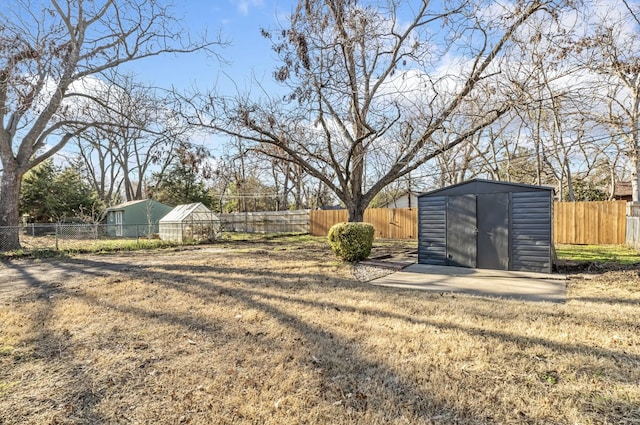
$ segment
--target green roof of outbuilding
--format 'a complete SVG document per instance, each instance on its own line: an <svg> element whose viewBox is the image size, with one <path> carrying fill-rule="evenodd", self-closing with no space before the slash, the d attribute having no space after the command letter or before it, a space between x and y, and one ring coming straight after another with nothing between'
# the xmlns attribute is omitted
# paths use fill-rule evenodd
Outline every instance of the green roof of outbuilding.
<svg viewBox="0 0 640 425"><path fill-rule="evenodd" d="M104 211L121 210L131 206L136 205L136 204L148 201L148 200L144 199L146 200L138 200L128 201L108 208Z"/></svg>

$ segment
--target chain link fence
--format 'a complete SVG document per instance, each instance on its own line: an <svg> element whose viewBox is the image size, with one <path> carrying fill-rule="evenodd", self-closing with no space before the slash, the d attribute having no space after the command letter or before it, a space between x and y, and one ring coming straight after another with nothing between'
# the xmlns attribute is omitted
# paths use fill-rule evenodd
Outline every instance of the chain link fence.
<svg viewBox="0 0 640 425"><path fill-rule="evenodd" d="M310 210L297 210L295 211L255 212L229 213L217 214L225 231L252 233L309 233Z"/></svg>
<svg viewBox="0 0 640 425"><path fill-rule="evenodd" d="M20 231L21 227L0 227L0 252L3 251L15 249L19 245L20 237L19 239Z"/></svg>
<svg viewBox="0 0 640 425"><path fill-rule="evenodd" d="M286 217L266 216L250 217L244 214L225 217L219 222L187 222L179 224L173 224L171 229L159 230L158 226L151 226L147 223L141 224L69 224L62 223L30 224L11 227L0 227L0 252L20 249L26 251L49 250L86 251L113 250L123 250L144 247L153 247L171 245L186 245L216 240L223 232L264 233L306 233L308 229L308 220L300 215L291 215Z"/></svg>
<svg viewBox="0 0 640 425"><path fill-rule="evenodd" d="M207 230L206 232L193 225L186 226L183 233L187 236L182 240L161 241L158 233L150 233L148 224L60 224L54 223L50 224L29 224L21 226L7 227L0 227L0 251L10 251L18 249L29 251L40 250L98 250L103 249L107 250L125 249L132 247L191 244L214 239L220 235Z"/></svg>

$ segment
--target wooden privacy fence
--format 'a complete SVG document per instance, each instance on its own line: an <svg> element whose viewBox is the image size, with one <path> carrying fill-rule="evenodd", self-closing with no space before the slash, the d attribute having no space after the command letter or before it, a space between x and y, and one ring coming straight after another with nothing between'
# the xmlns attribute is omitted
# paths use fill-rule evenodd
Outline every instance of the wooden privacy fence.
<svg viewBox="0 0 640 425"><path fill-rule="evenodd" d="M397 209L369 209L365 210L364 221L372 224L375 228L377 238L396 239L417 239L417 209L401 208ZM310 212L309 229L310 234L317 236L323 236L327 235L330 228L334 224L347 221L348 217L348 210L313 210Z"/></svg>
<svg viewBox="0 0 640 425"><path fill-rule="evenodd" d="M605 201L603 202L554 202L554 218L553 222L554 244L624 244L626 239L626 201ZM365 211L364 221L373 224L376 230L376 237L394 239L417 239L417 209L403 209L369 209ZM347 220L348 215L346 210L314 210L310 212L309 225L309 232L316 236L325 236L332 225Z"/></svg>
<svg viewBox="0 0 640 425"><path fill-rule="evenodd" d="M600 202L559 202L554 204L554 240L556 244L624 244L626 240L626 201L604 201Z"/></svg>

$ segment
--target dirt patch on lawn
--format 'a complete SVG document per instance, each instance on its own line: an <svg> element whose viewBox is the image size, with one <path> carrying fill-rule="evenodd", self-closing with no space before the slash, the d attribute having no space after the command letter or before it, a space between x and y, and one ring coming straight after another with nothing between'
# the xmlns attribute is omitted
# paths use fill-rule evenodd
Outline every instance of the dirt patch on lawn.
<svg viewBox="0 0 640 425"><path fill-rule="evenodd" d="M555 268L558 273L567 274L580 274L584 273L593 275L611 272L628 271L636 271L640 276L640 266L637 264L621 264L617 262L602 262L584 261L562 260L557 260Z"/></svg>
<svg viewBox="0 0 640 425"><path fill-rule="evenodd" d="M120 254L92 255L82 255L71 257L63 256L56 258L35 259L25 258L9 259L0 261L0 300L9 298L17 294L26 293L37 293L43 296L49 291L53 291L65 283L70 284L77 281L82 282L92 278L105 277L116 274L130 272L141 266L148 266L159 262L158 256L166 258L189 258L193 250L175 251L177 252L147 251L137 251Z"/></svg>

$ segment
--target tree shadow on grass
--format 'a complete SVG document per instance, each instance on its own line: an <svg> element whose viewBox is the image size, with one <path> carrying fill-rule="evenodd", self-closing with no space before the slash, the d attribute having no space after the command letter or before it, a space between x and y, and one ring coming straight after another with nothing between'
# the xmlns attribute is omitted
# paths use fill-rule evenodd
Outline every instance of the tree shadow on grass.
<svg viewBox="0 0 640 425"><path fill-rule="evenodd" d="M426 394L407 379L385 365L368 361L353 346L352 342L311 323L306 322L287 310L270 304L260 292L236 288L230 288L192 279L185 283L183 275L172 273L153 273L154 283L189 293L199 299L213 304L222 295L230 296L249 309L256 309L275 319L284 327L292 329L304 339L306 353L297 359L303 366L321 370L323 386L318 391L323 392L327 403L337 403L335 409L343 409L345 418L352 417L351 423L358 423L358 417L373 415L380 423L397 421L404 417L416 417L412 411L425 413L430 412L436 417L449 419L454 422L478 422L476 417L472 420L468 413L460 411L443 401L435 394ZM96 306L145 319L180 326L189 331L196 330L212 334L220 331L220 326L193 320L188 314L161 313L131 306L114 304L105 299L99 299L81 292L68 291L63 287L52 287L24 269L23 276L31 285L40 290L43 297L71 297ZM356 382L347 378L354 372L341 369L339 365L347 357L352 369L369 370L372 379L382 378L377 387L383 392L382 397L398 407L396 411L382 410L368 402L370 395ZM51 346L61 342L58 338L47 331L47 322L52 319L46 310L36 319L43 327L37 337L30 341L40 352L49 352ZM76 413L89 422L94 419L92 409L100 400L100 396L95 396L90 406L83 406L83 411ZM77 361L70 356L65 356L59 360L67 362L66 369L71 372L77 368ZM86 396L73 388L68 388L67 400L79 400ZM265 349L274 350L273 342L264 341ZM332 357L335 352L344 358L336 362ZM260 277L250 279L252 285ZM44 305L49 308L50 301L45 300ZM428 418L424 418L424 423L432 423ZM289 280L291 274L280 278ZM235 335L236 339L247 335ZM338 376L346 377L336 381ZM286 297L276 299L286 301ZM272 277L278 277L276 272Z"/></svg>
<svg viewBox="0 0 640 425"><path fill-rule="evenodd" d="M599 304L607 304L612 306L619 305L625 305L637 307L640 307L640 299L622 299L618 298L598 297L571 297L570 300L574 301L590 303Z"/></svg>
<svg viewBox="0 0 640 425"><path fill-rule="evenodd" d="M461 332L472 337L493 340L497 343L508 343L523 347L538 346L559 353L611 360L622 369L635 368L640 362L640 356L627 353L622 350L613 350L582 343L567 343L550 340L546 338L520 334L501 329L488 329L481 326L465 325L439 320L431 320L409 314L394 313L368 307L354 307L349 304L323 301L320 307L344 313L354 313L367 316L399 320L406 322L454 332ZM296 327L303 335L313 335L322 341L322 331L299 321L296 317L285 312L290 310L294 311L301 306L315 308L319 307L318 303L290 293L279 295L259 289L259 285L264 275L264 271L247 271L241 281L252 286L250 289L238 288L233 289L233 296L242 299L248 305L268 312L275 317L280 317L284 323ZM216 286L202 277L193 277L179 284L180 290L192 292L194 296L207 298L207 292ZM155 272L155 276L162 276L157 283L175 288L174 276L174 265L163 265L155 268L171 270L167 274ZM260 303L256 299L281 302L292 306L289 310L275 309L269 304ZM364 367L376 369L380 374L398 373L385 366L378 364L372 365L368 364ZM350 340L337 341L341 347L351 344ZM332 345L325 337L323 343L318 346L319 350L324 345ZM622 377L613 376L614 380L619 378L621 383L629 383ZM429 399L438 400L438 394L429 394ZM457 412L464 414L459 418L464 418L469 412ZM500 304L498 300L490 300L494 304ZM407 401L403 399L397 399L399 403ZM339 374L344 371L337 370L333 372ZM479 418L475 418L479 422L483 421ZM230 272L229 267L224 272ZM318 283L312 280L308 283Z"/></svg>
<svg viewBox="0 0 640 425"><path fill-rule="evenodd" d="M186 271L194 274L185 279L185 267L178 264L162 264L129 266L94 260L79 260L61 264L61 266L69 269L75 274L84 272L88 269L88 274L95 276L106 276L98 270L133 271L152 274L158 278L154 282L174 289L179 288L195 296L210 298L211 294L218 295L220 290L228 292L229 288L218 288L210 282L197 276L197 273L216 273L243 276L234 278L243 283L257 288L264 287L265 283L280 287L306 287L319 284L326 285L330 281L321 279L311 279L308 275L304 280L300 280L300 274L287 272L258 269L251 269L212 265L202 266L189 265ZM477 329L473 327L455 326L416 318L409 315L395 314L367 308L356 309L345 304L326 304L330 307L379 316L434 326L446 326L453 330L460 330L472 335L477 333ZM543 338L527 337L512 334L505 331L496 331L491 333L496 338L506 341L525 340L529 343L544 345L554 350L575 353L594 348L586 345L561 344L547 341ZM264 291L236 288L232 290L249 298L255 295L312 306L316 303L290 295L278 296ZM54 285L46 284L22 269L27 281L39 290L41 295L60 290ZM342 281L332 285L342 288L346 286L361 287L360 284L349 281ZM615 351L600 349L597 354L606 357L615 356ZM387 289L396 292L414 292L410 290L395 289ZM499 303L499 299L487 299L486 302ZM487 336L487 330L481 329L482 334ZM640 361L640 357L633 357L634 362ZM296 283L286 283L296 279Z"/></svg>
<svg viewBox="0 0 640 425"><path fill-rule="evenodd" d="M571 354L582 354L590 352L599 357L620 360L625 357L630 367L640 363L640 356L620 352L616 350L610 350L586 344L568 344L552 341L539 337L521 335L499 330L488 330L479 326L466 326L447 322L418 318L409 314L391 313L373 308L361 307L354 307L348 304L323 302L323 307L345 312L358 313L378 317L401 320L413 324L420 324L450 330L459 331L472 336L490 337L498 341L516 343L527 345L539 345L555 351ZM262 291L237 288L233 290L239 297L250 300L254 297L258 296L290 303L312 307L318 307L317 303L294 295L276 295ZM190 285L199 289L191 290L195 296L206 297L203 291L209 291L203 288L216 288L209 282L192 277L191 281L181 283L182 290L187 290ZM167 285L175 276L171 274L164 275L160 274L164 278L156 282ZM263 278L242 278L243 282L251 284L259 283ZM170 287L175 287L175 283L169 283Z"/></svg>
<svg viewBox="0 0 640 425"><path fill-rule="evenodd" d="M99 403L103 395L101 391L96 391L91 378L86 372L85 366L66 351L71 345L71 334L67 331L57 332L49 327L53 317L53 310L56 299L52 298L53 294L65 292L59 284L52 284L39 279L22 266L12 262L7 262L8 267L18 272L34 292L30 310L26 313L29 317L34 335L21 343L21 350L17 351L9 360L15 368L26 362L43 363L53 372L53 382L47 378L42 382L54 391L62 389L68 396L60 398L52 398L38 391L36 396L29 396L27 400L12 400L11 403L27 403L28 413L7 404L6 417L0 416L0 423L34 423L34 418L20 416L24 414L42 414L52 423L63 422L69 418L80 418L88 423L104 423L104 418L93 409ZM20 386L34 385L29 378L31 368L27 367L26 375L21 378L25 380Z"/></svg>
<svg viewBox="0 0 640 425"><path fill-rule="evenodd" d="M355 314L392 319L466 334L519 345L538 345L557 352L573 354L594 355L600 358L609 358L633 368L640 361L640 357L584 344L567 344L536 337L520 335L506 331L434 320L403 313L393 313L370 307L355 307L346 303L311 301L290 291L280 294L265 290L265 281L286 290L299 284L304 287L323 284L322 280L309 275L260 269L250 270L242 268L210 266L189 266L189 276L182 273L183 267L179 264L166 263L149 266L139 265L131 269L166 289L177 290L213 305L223 296L230 296L250 309L258 310L273 318L284 327L295 330L306 342L305 355L299 357L297 361L321 370L323 378L322 390L328 403L340 403L338 409L343 409L344 418L351 417L353 423L368 414L387 422L400 421L415 414L429 412L435 418L431 422L452 423L489 423L491 418L479 418L442 399L441 395L425 391L411 378L381 362L372 362L357 347L352 340L328 331L319 324L306 321L294 313L299 307L330 309L341 314ZM120 305L79 292L69 291L63 287L51 287L25 268L20 271L30 284L47 294L57 293L108 309L154 321L177 325L189 330L195 329L213 335L221 329L219 324L196 321L189 314L163 313L129 305ZM112 269L114 265L106 261L91 260L65 264L71 271L79 273L88 264L90 270ZM372 384L364 386L348 377L366 369L379 390L375 397L367 393ZM233 281L244 286L228 286L217 284L211 276L199 276L196 274L234 274ZM347 369L329 355L314 360L315 353L337 353L341 360L348 359L351 366ZM383 410L371 403L376 397L385 399L397 408ZM362 286L351 282L336 280L327 286L339 287L343 285ZM364 288L383 295L387 290ZM423 423L429 423L431 419L423 417ZM238 339L244 336L238 334L230 336ZM265 348L273 350L272 341ZM462 387L463 382L451 382ZM348 378L336 380L337 375ZM51 319L45 313L43 320Z"/></svg>

